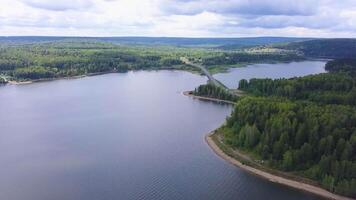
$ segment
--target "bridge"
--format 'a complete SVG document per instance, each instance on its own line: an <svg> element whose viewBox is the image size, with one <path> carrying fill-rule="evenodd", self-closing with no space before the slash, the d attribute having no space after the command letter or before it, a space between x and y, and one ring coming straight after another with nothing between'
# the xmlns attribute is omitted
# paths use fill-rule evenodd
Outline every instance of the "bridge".
<svg viewBox="0 0 356 200"><path fill-rule="evenodd" d="M182 57L181 60L184 64L195 67L201 70L205 76L207 76L209 83L210 83L218 87L220 87L224 89L228 90L228 87L227 87L222 83L214 78L208 70L202 65L195 63L194 63L190 61L186 58Z"/></svg>
<svg viewBox="0 0 356 200"><path fill-rule="evenodd" d="M195 67L201 70L205 76L206 75L208 77L208 81L209 83L221 88L225 89L228 93L238 96L243 96L246 94L242 91L237 89L231 89L226 86L222 83L213 77L209 71L202 65L195 63L194 63L190 61L186 58L184 57L182 57L180 58L183 63L187 65Z"/></svg>

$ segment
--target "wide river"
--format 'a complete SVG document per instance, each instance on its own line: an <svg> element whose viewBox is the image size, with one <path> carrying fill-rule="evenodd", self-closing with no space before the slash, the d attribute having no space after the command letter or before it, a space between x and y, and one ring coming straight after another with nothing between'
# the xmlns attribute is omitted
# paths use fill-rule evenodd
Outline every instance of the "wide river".
<svg viewBox="0 0 356 200"><path fill-rule="evenodd" d="M132 200L140 199L149 200L165 199L169 200L188 199L206 200L213 199L226 200L241 199L290 200L319 199L312 195L269 182L233 166L216 156L204 141L205 134L220 126L232 110L232 106L197 100L182 95L182 91L191 90L207 81L205 77L178 71L139 71L117 74L111 74L68 80L61 80L23 85L9 85L0 87L0 200ZM324 72L324 62L309 61L289 64L266 64L252 65L245 68L232 69L230 73L215 75L218 79L230 86L236 86L240 78L261 77L270 77L275 78Z"/></svg>

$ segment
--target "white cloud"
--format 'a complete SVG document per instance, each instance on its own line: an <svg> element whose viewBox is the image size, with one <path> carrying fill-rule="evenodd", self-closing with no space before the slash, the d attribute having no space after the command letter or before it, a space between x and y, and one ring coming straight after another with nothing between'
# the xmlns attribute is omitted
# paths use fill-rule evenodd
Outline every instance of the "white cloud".
<svg viewBox="0 0 356 200"><path fill-rule="evenodd" d="M55 11L75 10L78 9L85 9L90 7L93 5L91 0L61 0L57 1L41 0L21 0L21 2L31 7L38 8Z"/></svg>
<svg viewBox="0 0 356 200"><path fill-rule="evenodd" d="M0 35L44 35L109 36L126 36L130 35L141 36L227 37L248 36L262 36L266 35L283 36L328 37L356 37L356 1L352 0L337 1L329 0L245 0L121 0L63 0L59 1L41 0L0 0Z"/></svg>

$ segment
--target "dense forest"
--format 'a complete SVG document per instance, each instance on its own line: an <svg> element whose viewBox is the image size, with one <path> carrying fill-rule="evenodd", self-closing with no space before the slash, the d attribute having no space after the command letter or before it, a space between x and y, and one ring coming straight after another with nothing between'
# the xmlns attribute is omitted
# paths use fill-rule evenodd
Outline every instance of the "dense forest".
<svg viewBox="0 0 356 200"><path fill-rule="evenodd" d="M342 59L338 59L327 62L325 69L330 72L344 72L349 73L353 75L356 73L356 58L346 58Z"/></svg>
<svg viewBox="0 0 356 200"><path fill-rule="evenodd" d="M263 160L266 165L275 169L291 172L318 181L322 187L334 192L356 198L356 78L353 71L356 67L353 60L341 59L327 62L329 73L289 79L261 79L241 80L238 88L253 95L239 100L231 116L227 120L226 126L222 128L224 135L225 142L232 146L249 152L258 158Z"/></svg>
<svg viewBox="0 0 356 200"><path fill-rule="evenodd" d="M334 192L350 196L356 197L356 111L355 107L340 105L319 105L314 103L297 101L293 102L285 99L258 97L246 97L238 102L230 118L227 119L227 124L225 130L225 141L229 144L252 152L265 161L268 166L281 170L296 172L301 175L318 181L323 187Z"/></svg>
<svg viewBox="0 0 356 200"><path fill-rule="evenodd" d="M286 44L282 45L278 45L275 47L282 49L289 50L293 50L298 52L307 57L330 58L356 58L356 39L349 39L316 39L304 41L297 42L293 42Z"/></svg>
<svg viewBox="0 0 356 200"><path fill-rule="evenodd" d="M289 53L285 52L279 53L274 52L272 53L268 53L256 52L256 53L238 52L230 53L232 52L227 52L220 55L219 55L208 57L202 59L202 64L207 66L214 65L231 65L241 63L254 63L278 61L278 62L295 61L301 60L304 59L303 57L294 53Z"/></svg>
<svg viewBox="0 0 356 200"><path fill-rule="evenodd" d="M198 87L193 91L193 95L201 96L206 97L215 98L224 100L233 101L234 102L238 100L238 96L234 95L226 90L226 89L216 86L212 84L208 84L204 85L201 85Z"/></svg>
<svg viewBox="0 0 356 200"><path fill-rule="evenodd" d="M251 94L259 96L281 96L296 100L307 100L322 103L333 104L356 105L356 79L351 75L344 73L327 73L325 74L313 75L289 79L252 79L249 81L243 79L239 83L239 89L242 90L247 91Z"/></svg>
<svg viewBox="0 0 356 200"><path fill-rule="evenodd" d="M131 47L125 47L104 43L81 41L63 41L59 42L44 43L24 45L6 46L7 45L0 46L0 73L8 76L15 80L30 80L47 78L64 77L104 72L124 72L128 70L147 69L176 68L184 67L177 54L167 51L162 50L159 52L152 49L147 49Z"/></svg>

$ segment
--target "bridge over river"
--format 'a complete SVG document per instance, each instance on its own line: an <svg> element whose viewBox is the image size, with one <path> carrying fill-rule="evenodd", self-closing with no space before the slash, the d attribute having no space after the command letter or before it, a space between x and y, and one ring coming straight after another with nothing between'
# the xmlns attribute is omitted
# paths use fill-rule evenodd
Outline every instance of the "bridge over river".
<svg viewBox="0 0 356 200"><path fill-rule="evenodd" d="M187 65L195 67L200 69L204 75L208 77L209 83L214 85L218 87L220 87L224 89L228 92L234 95L239 96L240 96L244 95L243 91L241 91L237 89L230 89L218 80L214 78L205 66L195 63L194 63L190 61L186 58L182 57L181 60L181 61Z"/></svg>
<svg viewBox="0 0 356 200"><path fill-rule="evenodd" d="M187 65L189 65L200 69L203 73L205 75L208 77L210 83L215 85L216 86L221 87L228 90L228 87L227 87L222 83L214 78L208 70L202 65L195 63L194 63L190 61L186 58L181 58L181 61Z"/></svg>

